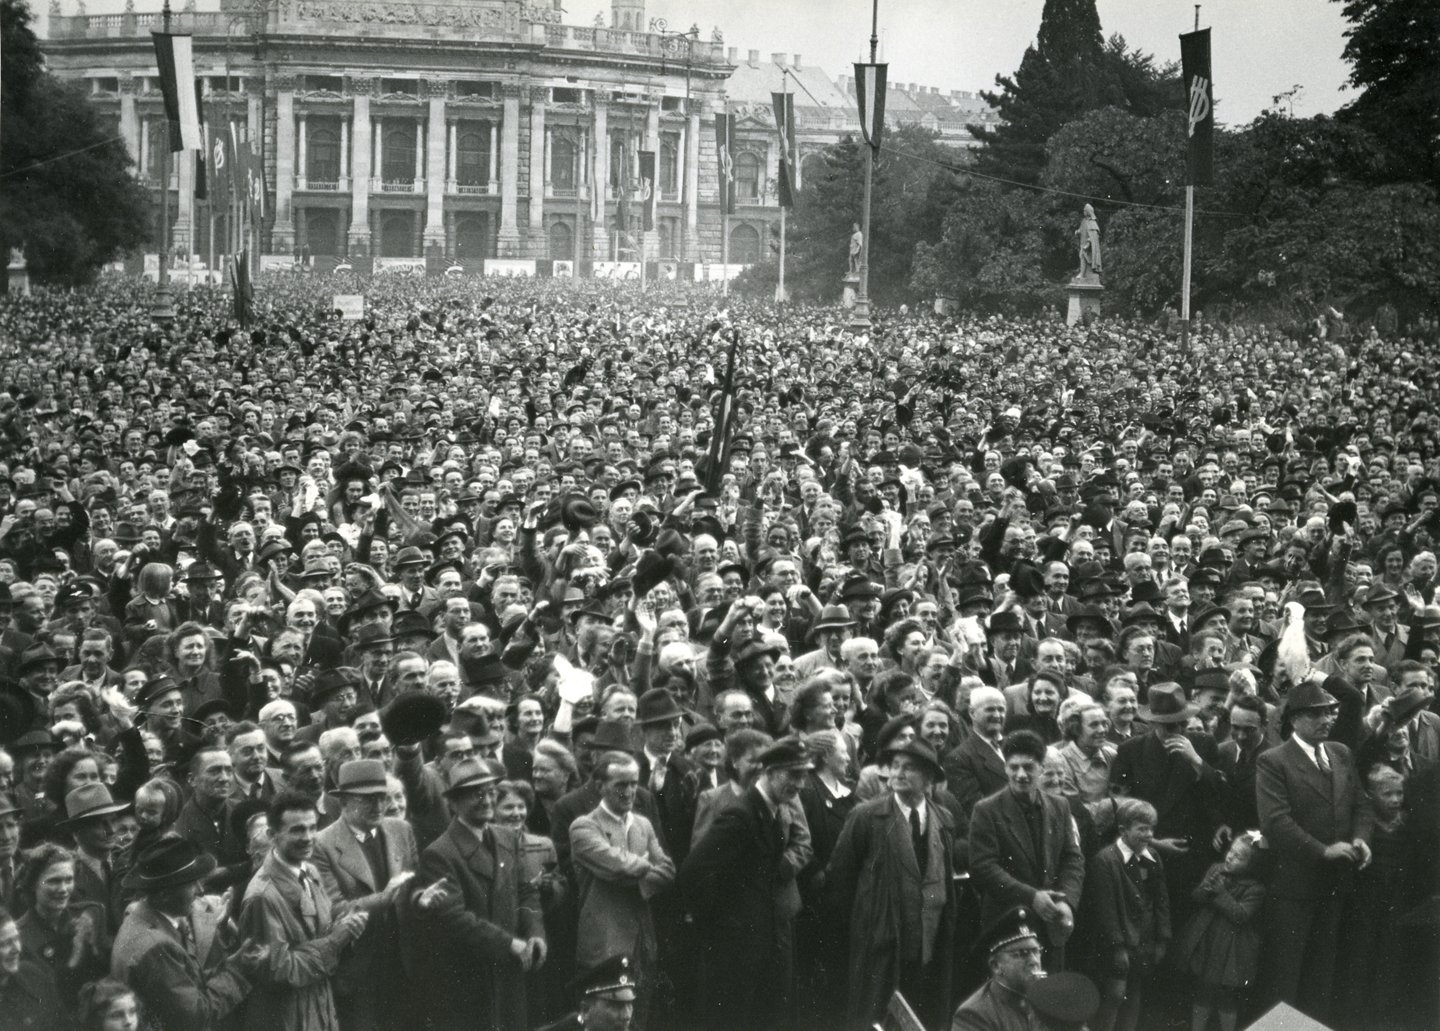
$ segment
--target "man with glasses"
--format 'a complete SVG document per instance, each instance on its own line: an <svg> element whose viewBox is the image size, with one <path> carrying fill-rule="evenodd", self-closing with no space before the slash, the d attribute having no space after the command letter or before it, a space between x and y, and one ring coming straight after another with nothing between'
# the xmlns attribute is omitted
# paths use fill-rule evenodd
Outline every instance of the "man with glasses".
<svg viewBox="0 0 1440 1031"><path fill-rule="evenodd" d="M1037 1025L1025 995L1030 985L1044 976L1041 963L1043 953L1033 912L1024 907L1016 907L1003 914L982 934L981 945L988 955L989 979L957 1009L950 1025L951 1031L1029 1031Z"/></svg>

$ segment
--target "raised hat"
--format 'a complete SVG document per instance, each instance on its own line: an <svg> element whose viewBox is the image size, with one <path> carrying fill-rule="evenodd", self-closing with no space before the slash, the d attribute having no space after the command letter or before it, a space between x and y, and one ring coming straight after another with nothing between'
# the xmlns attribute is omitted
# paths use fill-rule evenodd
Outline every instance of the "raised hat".
<svg viewBox="0 0 1440 1031"><path fill-rule="evenodd" d="M1184 723L1199 712L1199 706L1189 702L1181 685L1173 682L1164 682L1151 685L1148 690L1146 704L1139 707L1138 718L1147 723Z"/></svg>
<svg viewBox="0 0 1440 1031"><path fill-rule="evenodd" d="M387 705L380 713L381 725L387 739L397 746L407 746L419 744L439 732L446 722L448 713L444 702L433 695L424 692L412 691L400 695Z"/></svg>
<svg viewBox="0 0 1440 1031"><path fill-rule="evenodd" d="M381 761L369 759L349 760L340 766L334 793L356 795L383 795L387 792L385 764Z"/></svg>
<svg viewBox="0 0 1440 1031"><path fill-rule="evenodd" d="M107 787L102 783L89 783L80 785L68 792L65 798L65 819L61 822L61 826L74 826L84 821L116 814L130 809L131 805L127 802L118 802L113 799Z"/></svg>
<svg viewBox="0 0 1440 1031"><path fill-rule="evenodd" d="M1385 702L1385 709L1391 720L1397 726L1406 724L1418 713L1428 707L1430 699L1425 692L1417 688L1412 688L1397 693Z"/></svg>
<svg viewBox="0 0 1440 1031"><path fill-rule="evenodd" d="M166 834L139 854L124 880L125 887L140 891L154 891L189 883L206 878L216 867L216 859L194 842L177 834Z"/></svg>
<svg viewBox="0 0 1440 1031"><path fill-rule="evenodd" d="M664 688L650 688L638 700L635 722L640 725L673 721L681 718L685 715L684 711L677 703L672 693Z"/></svg>
<svg viewBox="0 0 1440 1031"><path fill-rule="evenodd" d="M654 551L647 551L639 557L633 580L633 591L636 598L644 598L656 586L680 572L679 564L672 556L664 555Z"/></svg>

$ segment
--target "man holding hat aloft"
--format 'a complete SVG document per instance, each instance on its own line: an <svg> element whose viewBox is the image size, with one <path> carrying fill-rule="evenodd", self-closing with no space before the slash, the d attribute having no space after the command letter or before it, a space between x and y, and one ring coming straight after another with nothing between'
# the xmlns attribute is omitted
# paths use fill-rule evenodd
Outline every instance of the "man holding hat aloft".
<svg viewBox="0 0 1440 1031"><path fill-rule="evenodd" d="M949 1031L1032 1031L1036 1024L1031 1004L1025 998L1031 984L1045 977L1041 962L1043 951L1035 914L1025 907L1019 906L1007 911L994 920L983 933L977 947L987 958L989 979L955 1011Z"/></svg>
<svg viewBox="0 0 1440 1031"><path fill-rule="evenodd" d="M780 904L797 871L785 855L786 842L779 809L797 797L814 762L800 738L787 736L760 753L761 776L739 800L721 810L706 833L696 840L680 870L678 883L695 922L700 971L699 1026L714 1031L762 1031L789 1026L793 968L793 908Z"/></svg>
<svg viewBox="0 0 1440 1031"><path fill-rule="evenodd" d="M945 776L931 745L919 739L887 749L880 757L890 768L889 793L859 805L846 820L826 871L826 886L833 899L850 910L849 1015L856 1028L867 1028L882 1018L890 995L898 988L926 1026L937 1026L950 1011L950 945L954 939L955 901L953 887L954 855L953 818L928 798L929 788Z"/></svg>
<svg viewBox="0 0 1440 1031"><path fill-rule="evenodd" d="M1321 1022L1328 1020L1337 962L1341 918L1357 872L1369 864L1368 827L1362 818L1361 787L1349 748L1329 739L1338 717L1339 701L1310 679L1291 689L1284 706L1294 732L1288 741L1261 754L1257 761L1257 796L1261 827L1273 858L1264 919L1265 939L1262 985L1267 1001L1285 1001Z"/></svg>
<svg viewBox="0 0 1440 1031"><path fill-rule="evenodd" d="M113 945L111 973L134 989L151 1026L169 1031L212 1031L250 994L252 980L269 958L269 948L248 939L227 955L215 939L226 910L201 894L201 883L216 867L215 859L191 841L169 834L142 851L125 879L125 885L142 897L128 912Z"/></svg>
<svg viewBox="0 0 1440 1031"><path fill-rule="evenodd" d="M432 1025L439 1031L522 1028L528 1025L524 974L543 966L548 951L537 884L522 878L520 834L493 824L497 786L506 774L498 759L462 759L449 770L445 794L454 815L447 830L422 852L419 877L427 886L445 882L444 900L430 911L432 931L421 940L430 951L420 957L420 968L434 979L426 988Z"/></svg>

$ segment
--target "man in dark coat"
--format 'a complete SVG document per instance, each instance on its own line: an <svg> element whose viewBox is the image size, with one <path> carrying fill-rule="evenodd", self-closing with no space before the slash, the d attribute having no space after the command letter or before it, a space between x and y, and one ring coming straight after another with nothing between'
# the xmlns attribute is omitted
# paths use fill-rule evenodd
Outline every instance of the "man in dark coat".
<svg viewBox="0 0 1440 1031"><path fill-rule="evenodd" d="M891 993L900 989L925 1026L938 1026L950 1012L950 980L955 917L953 820L945 808L928 802L927 790L944 774L930 745L918 740L886 751L880 760L890 764L889 793L859 805L846 821L827 869L827 887L836 906L850 908L849 1017L855 1028L866 1029L882 1019Z"/></svg>
<svg viewBox="0 0 1440 1031"><path fill-rule="evenodd" d="M442 899L428 911L435 933L427 937L432 951L419 965L430 977L424 989L430 1002L432 1025L439 1031L517 1031L529 1027L524 974L543 965L548 951L537 884L522 878L520 833L492 825L496 786L506 776L503 765L492 759L464 759L450 769L446 794L455 816L446 832L422 852L419 879L432 886L443 880L447 889Z"/></svg>
<svg viewBox="0 0 1440 1031"><path fill-rule="evenodd" d="M1040 790L1046 745L1033 731L1017 730L1007 734L1002 745L1008 781L1007 787L975 805L970 826L971 873L981 897L982 920L992 921L1017 904L1029 908L1040 922L1052 965L1063 968L1063 946L1072 931L1084 879L1084 862L1066 798L1050 796Z"/></svg>
<svg viewBox="0 0 1440 1031"><path fill-rule="evenodd" d="M798 738L785 738L766 749L759 757L764 773L738 802L722 809L708 831L697 840L679 872L678 883L694 921L700 961L699 1023L708 1031L768 1031L789 1026L793 967L793 916L781 907L782 889L796 874L784 858L785 841L778 814L779 807L796 798L814 761Z"/></svg>
<svg viewBox="0 0 1440 1031"><path fill-rule="evenodd" d="M1162 853L1176 923L1188 912L1189 891L1198 883L1213 857L1211 842L1216 830L1224 823L1225 782L1219 768L1218 746L1212 736L1184 731L1187 722L1200 708L1187 700L1182 686L1173 682L1152 684L1138 715L1152 730L1121 743L1111 767L1111 791L1118 796L1132 796L1149 802L1158 812L1154 846Z"/></svg>
<svg viewBox="0 0 1440 1031"><path fill-rule="evenodd" d="M1361 788L1349 748L1327 740L1338 718L1339 704L1331 694L1309 681L1291 690L1285 705L1294 732L1288 741L1261 754L1257 762L1257 796L1261 828L1273 856L1265 914L1262 983L1267 999L1286 1001L1320 1022L1328 1021L1337 960L1341 918L1357 871L1369 864L1368 827L1361 810Z"/></svg>
<svg viewBox="0 0 1440 1031"><path fill-rule="evenodd" d="M1033 1031L1038 1025L1032 1008L1026 999L1027 987L1044 976L1041 963L1042 947L1035 915L1025 907L1015 907L1004 913L983 932L978 948L987 956L989 979L957 1009L950 1024L950 1031Z"/></svg>

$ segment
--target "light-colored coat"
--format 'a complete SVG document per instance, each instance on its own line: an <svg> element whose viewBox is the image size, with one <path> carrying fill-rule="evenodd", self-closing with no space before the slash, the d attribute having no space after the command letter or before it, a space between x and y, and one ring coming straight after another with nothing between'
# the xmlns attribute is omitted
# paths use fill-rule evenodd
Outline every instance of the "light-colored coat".
<svg viewBox="0 0 1440 1031"><path fill-rule="evenodd" d="M249 937L271 949L260 982L246 1006L244 1026L249 1031L340 1031L330 983L351 936L333 921L331 902L312 863L303 864L311 885L314 914L302 912L303 889L299 878L272 850L246 888L240 921L242 937Z"/></svg>
<svg viewBox="0 0 1440 1031"><path fill-rule="evenodd" d="M147 1031L208 1031L219 1026L224 1017L241 1003L251 988L248 981L215 943L217 927L226 914L218 899L203 896L195 901L189 920L194 931L195 957L187 951L173 923L144 900L137 903L125 917L112 949L111 975L129 985L140 1001Z"/></svg>
<svg viewBox="0 0 1440 1031"><path fill-rule="evenodd" d="M615 954L627 954L646 969L656 956L656 939L649 900L674 881L675 870L648 818L631 812L628 827L602 806L578 818L571 828L572 859L576 870L579 893L579 918L576 963L584 970Z"/></svg>
<svg viewBox="0 0 1440 1031"><path fill-rule="evenodd" d="M318 834L313 859L326 894L337 909L371 911L383 902L386 885L376 883L363 849L343 816ZM386 848L387 863L391 877L404 872L413 872L418 867L418 852L413 831L405 819L385 818L381 820L380 832Z"/></svg>

